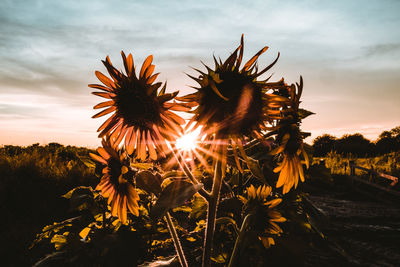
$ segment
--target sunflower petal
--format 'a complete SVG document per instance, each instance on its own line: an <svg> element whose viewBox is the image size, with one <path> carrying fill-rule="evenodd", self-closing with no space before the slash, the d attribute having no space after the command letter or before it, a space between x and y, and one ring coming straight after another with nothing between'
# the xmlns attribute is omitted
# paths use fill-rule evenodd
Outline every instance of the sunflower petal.
<svg viewBox="0 0 400 267"><path fill-rule="evenodd" d="M144 62L140 71L140 73L139 77L141 78L143 77L146 70L151 64L153 59L153 56L151 55L147 57Z"/></svg>
<svg viewBox="0 0 400 267"><path fill-rule="evenodd" d="M113 81L106 76L100 72L99 71L95 71L95 74L100 81L105 85L110 88L115 88L115 85Z"/></svg>

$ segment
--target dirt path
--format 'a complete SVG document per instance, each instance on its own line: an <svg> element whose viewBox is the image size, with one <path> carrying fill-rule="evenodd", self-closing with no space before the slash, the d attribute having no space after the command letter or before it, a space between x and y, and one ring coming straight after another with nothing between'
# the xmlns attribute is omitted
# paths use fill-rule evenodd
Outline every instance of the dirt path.
<svg viewBox="0 0 400 267"><path fill-rule="evenodd" d="M354 264L360 266L400 266L400 205L392 205L374 200L356 192L343 181L339 181L333 185L328 186L315 181L311 181L305 190L310 194L309 198L316 207L326 215L330 223L322 231L343 248Z"/></svg>

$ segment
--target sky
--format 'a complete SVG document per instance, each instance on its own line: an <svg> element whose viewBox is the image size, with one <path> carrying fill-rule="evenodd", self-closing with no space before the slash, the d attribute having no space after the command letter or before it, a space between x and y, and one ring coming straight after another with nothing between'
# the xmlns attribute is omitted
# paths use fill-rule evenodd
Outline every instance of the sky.
<svg viewBox="0 0 400 267"><path fill-rule="evenodd" d="M280 1L276 0L228 1L162 1L107 1L1 0L0 7L0 144L27 145L34 143L45 144L51 142L92 147L100 145L96 131L105 118L90 119L96 112L91 108L102 99L89 93L93 90L86 86L91 83L99 83L94 74L95 70L107 73L101 62L107 55L118 69L123 67L120 52L132 53L136 64L140 66L148 55L153 54L157 72L161 72L158 81L168 81L168 91L179 90L181 95L191 92L190 85L196 85L186 74L197 74L190 67L204 69L200 61L213 66L212 55L225 59L238 45L242 33L245 39L245 60L253 56L258 50L267 45L270 49L259 58L259 67L267 66L280 53L280 59L267 75L273 74L271 81L277 81L283 76L288 83L298 82L300 74L305 79L301 107L316 113L303 121L302 130L312 134L307 143L325 132L339 137L347 133L361 133L372 141L384 130L389 130L400 125L400 0Z"/></svg>

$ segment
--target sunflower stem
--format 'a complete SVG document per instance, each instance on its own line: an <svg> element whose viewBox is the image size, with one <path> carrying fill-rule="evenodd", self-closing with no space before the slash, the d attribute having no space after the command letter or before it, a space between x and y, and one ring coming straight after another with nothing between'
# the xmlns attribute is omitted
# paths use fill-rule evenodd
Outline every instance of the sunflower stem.
<svg viewBox="0 0 400 267"><path fill-rule="evenodd" d="M191 181L193 183L196 185L199 184L199 183L192 173L191 172L189 168L185 162L180 152L178 151L176 154L174 150L172 150L172 152L179 165L182 170ZM207 201L211 200L210 199L210 193L209 193L203 188L202 188L197 192Z"/></svg>
<svg viewBox="0 0 400 267"><path fill-rule="evenodd" d="M172 221L172 220L171 216L169 212L167 212L165 217L164 217L167 223L168 229L170 233L176 250L178 255L179 261L182 267L188 267L188 264L184 255L183 249L180 242L179 238L177 234L176 229Z"/></svg>
<svg viewBox="0 0 400 267"><path fill-rule="evenodd" d="M242 241L244 237L244 234L246 230L249 219L251 215L252 214L249 214L245 217L238 235L236 239L233 251L231 255L228 267L234 267L236 264L237 255Z"/></svg>
<svg viewBox="0 0 400 267"><path fill-rule="evenodd" d="M222 163L221 159L217 159L214 172L214 176L212 189L208 205L208 212L206 228L204 245L203 258L202 266L207 267L211 266L211 257L213 244L213 240L215 231L216 218L217 212L218 202L222 185L222 172L221 167Z"/></svg>

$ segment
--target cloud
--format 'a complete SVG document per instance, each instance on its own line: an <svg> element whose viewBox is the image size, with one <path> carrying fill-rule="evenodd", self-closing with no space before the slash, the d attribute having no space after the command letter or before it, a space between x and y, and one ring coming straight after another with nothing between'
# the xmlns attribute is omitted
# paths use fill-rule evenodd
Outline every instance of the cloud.
<svg viewBox="0 0 400 267"><path fill-rule="evenodd" d="M340 119L349 128L359 115L365 125L366 120L378 121L383 115L388 120L393 120L400 111L396 101L398 97L397 89L398 79L400 42L398 32L400 5L398 1L340 1L323 2L311 0L298 2L294 1L207 1L95 1L5 0L0 2L0 103L0 121L7 120L7 128L17 130L18 124L10 125L13 119L24 123L26 136L32 131L43 132L37 127L51 127L53 132L60 131L77 132L95 130L100 122L90 119L91 107L99 100L89 94L88 83L98 83L93 70L106 71L100 60L109 55L116 68L122 68L121 51L132 52L136 65L140 66L146 56L153 53L157 72L161 72L160 81L168 80L169 89L189 90L186 85L194 85L184 72L194 74L188 66L203 68L199 60L212 65L212 54L225 59L239 43L240 35L245 33L245 60L267 44L271 48L260 60L260 67L269 64L280 50L281 58L273 70L275 81L283 75L288 82L297 81L301 72L305 80L303 107L318 112L307 127L318 129L318 124L338 126L334 124ZM369 101L375 103L368 106Z"/></svg>
<svg viewBox="0 0 400 267"><path fill-rule="evenodd" d="M365 50L365 55L368 56L378 56L387 55L391 57L396 56L400 56L400 43L389 43L385 44L378 44L366 47Z"/></svg>

